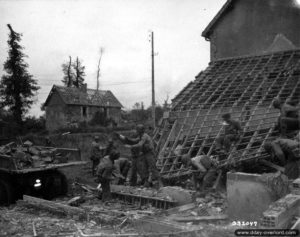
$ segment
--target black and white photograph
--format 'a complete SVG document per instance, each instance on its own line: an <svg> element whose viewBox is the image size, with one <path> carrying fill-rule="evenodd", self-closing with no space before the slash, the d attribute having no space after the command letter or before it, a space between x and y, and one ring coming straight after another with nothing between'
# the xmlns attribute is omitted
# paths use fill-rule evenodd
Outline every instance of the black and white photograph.
<svg viewBox="0 0 300 237"><path fill-rule="evenodd" d="M300 236L300 0L0 0L0 237L175 237Z"/></svg>

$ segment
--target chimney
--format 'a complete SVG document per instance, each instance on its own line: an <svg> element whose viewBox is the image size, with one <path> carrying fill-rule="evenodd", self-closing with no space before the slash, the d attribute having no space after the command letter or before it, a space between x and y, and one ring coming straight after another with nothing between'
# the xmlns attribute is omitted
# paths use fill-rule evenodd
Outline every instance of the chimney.
<svg viewBox="0 0 300 237"><path fill-rule="evenodd" d="M83 93L87 93L87 83L84 83L81 87L80 89Z"/></svg>

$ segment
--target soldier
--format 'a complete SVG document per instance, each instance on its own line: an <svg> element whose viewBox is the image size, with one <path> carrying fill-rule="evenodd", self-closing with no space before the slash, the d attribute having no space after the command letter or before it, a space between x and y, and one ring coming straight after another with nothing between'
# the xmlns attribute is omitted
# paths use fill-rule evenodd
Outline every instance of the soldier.
<svg viewBox="0 0 300 237"><path fill-rule="evenodd" d="M286 99L288 100L283 104L281 104L281 102L279 98L274 98L273 103L273 107L280 110L280 115L278 119L278 123L280 130L281 134L286 137L288 129L289 130L293 130L292 131L300 129L300 120L299 118L300 106L296 103L290 99Z"/></svg>
<svg viewBox="0 0 300 237"><path fill-rule="evenodd" d="M141 180L140 184L143 185L147 184L146 180L147 181L149 177L149 174L143 154L140 147L132 147L131 150L131 160L132 166L131 164L130 182L130 186L135 186L137 185L137 181L138 175L137 177L138 174ZM137 132L134 137L135 138L129 138L122 135L116 133L117 136L123 143L128 145L132 145L136 144L138 137L139 137Z"/></svg>
<svg viewBox="0 0 300 237"><path fill-rule="evenodd" d="M281 166L284 166L285 170L284 174L290 179L295 179L300 176L299 175L299 169L298 162L300 158L300 145L299 141L294 140L290 139L279 138L272 142L268 142L264 145L264 149L270 154L273 159L276 159Z"/></svg>
<svg viewBox="0 0 300 237"><path fill-rule="evenodd" d="M105 156L100 162L100 163L97 168L97 173L98 180L101 184L102 192L102 201L105 202L109 201L111 197L110 187L110 183L113 179L112 175L115 168L114 163L114 161L118 159L120 155L120 153L115 150L114 150L110 152L110 155Z"/></svg>
<svg viewBox="0 0 300 237"><path fill-rule="evenodd" d="M128 174L129 171L131 167L131 162L126 158L123 157L118 159L114 162L115 169L113 173L114 176L116 177L114 181L116 184L123 185L126 181Z"/></svg>
<svg viewBox="0 0 300 237"><path fill-rule="evenodd" d="M141 150L146 167L149 173L149 176L144 185L147 187L151 185L152 184L158 188L161 184L160 175L158 169L157 171L155 153L153 142L150 136L146 133L145 134L145 130L144 125L141 124L137 125L136 129L138 136L136 139L131 139L123 137L132 143L135 145L124 145L128 148L132 149L138 148Z"/></svg>
<svg viewBox="0 0 300 237"><path fill-rule="evenodd" d="M233 142L238 141L241 135L242 131L242 130L241 126L239 122L232 119L230 113L225 113L227 114L223 114L222 117L225 123L225 134L217 138L216 142L217 144L217 149L220 150L224 149L227 153L229 151L231 146Z"/></svg>
<svg viewBox="0 0 300 237"><path fill-rule="evenodd" d="M100 145L99 141L99 137L95 135L94 140L92 143L91 155L90 158L92 162L92 174L94 177L96 168L100 161L102 157L103 152L103 148Z"/></svg>
<svg viewBox="0 0 300 237"><path fill-rule="evenodd" d="M201 155L191 158L190 159L190 155L187 154L182 156L181 160L184 165L191 168L193 172L193 183L195 190L204 191L205 188L212 186L213 183L216 178L217 174L217 170L216 169L217 165L217 161L212 158L214 157L210 157L206 155Z"/></svg>
<svg viewBox="0 0 300 237"><path fill-rule="evenodd" d="M137 184L137 176L138 174L141 180L140 184L143 185L145 184L149 176L148 171L146 168L146 165L142 154L140 150L140 148L131 148L132 162L131 170L130 183L131 186L136 186Z"/></svg>
<svg viewBox="0 0 300 237"><path fill-rule="evenodd" d="M111 138L109 138L108 142L108 146L107 144L104 154L104 156L109 155L112 150L116 150L117 148L114 143L113 139Z"/></svg>

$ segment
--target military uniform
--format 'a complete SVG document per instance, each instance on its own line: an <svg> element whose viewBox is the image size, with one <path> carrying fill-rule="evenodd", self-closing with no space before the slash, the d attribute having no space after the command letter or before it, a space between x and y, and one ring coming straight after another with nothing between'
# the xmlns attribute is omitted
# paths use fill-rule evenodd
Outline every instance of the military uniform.
<svg viewBox="0 0 300 237"><path fill-rule="evenodd" d="M158 169L157 171L154 146L153 142L151 138L147 133L143 132L136 138L131 139L127 138L124 138L123 141L128 144L132 144L130 149L138 149L140 150L142 155L141 156L145 165L145 167L148 172L146 173L148 176L145 182L145 185L148 186L150 182L154 181L159 182L159 186L160 184L160 175ZM137 165L138 170L139 169L139 165Z"/></svg>
<svg viewBox="0 0 300 237"><path fill-rule="evenodd" d="M114 162L109 156L105 156L100 162L100 164L98 165L96 174L98 178L98 180L101 184L102 192L102 202L109 201L111 197L110 184L111 180L113 180L113 179L112 175L115 168L114 163Z"/></svg>
<svg viewBox="0 0 300 237"><path fill-rule="evenodd" d="M136 186L137 184L137 175L139 175L141 182L142 186L145 183L149 176L148 169L146 168L146 164L144 160L143 154L141 153L140 148L132 148L131 151L132 158L131 163L132 164L131 166L130 185L132 186Z"/></svg>
<svg viewBox="0 0 300 237"><path fill-rule="evenodd" d="M191 166L193 171L193 180L195 188L196 190L198 185L200 182L200 187L203 192L203 189L207 187L212 186L213 182L216 178L217 173L216 168L214 163L209 156L205 155L202 155L194 157L191 160Z"/></svg>
<svg viewBox="0 0 300 237"><path fill-rule="evenodd" d="M101 147L99 142L95 141L93 141L92 144L91 154L90 158L92 162L92 173L93 177L95 175L95 171L102 157L102 155L103 149Z"/></svg>
<svg viewBox="0 0 300 237"><path fill-rule="evenodd" d="M222 149L224 147L226 151L229 151L232 143L233 142L238 140L240 136L240 133L242 130L240 123L237 121L230 119L231 120L227 121L227 125L225 125L225 131L224 135L223 135L218 138L217 139L217 147L218 149Z"/></svg>
<svg viewBox="0 0 300 237"><path fill-rule="evenodd" d="M295 179L299 177L299 167L298 162L300 159L300 143L297 141L290 139L278 138L280 139L277 139L271 143L271 152L274 157L278 159L279 164L285 168L285 175L286 175L291 179Z"/></svg>
<svg viewBox="0 0 300 237"><path fill-rule="evenodd" d="M292 131L300 129L300 118L299 116L300 110L299 106L293 106L286 103L282 105L280 109L281 113L279 120L280 130L282 135L287 135L288 130L289 131Z"/></svg>
<svg viewBox="0 0 300 237"><path fill-rule="evenodd" d="M127 176L131 166L131 162L126 158L120 158L114 162L115 169L114 170L113 175L115 176L115 180L114 180L116 184L120 184L121 185L125 183Z"/></svg>
<svg viewBox="0 0 300 237"><path fill-rule="evenodd" d="M151 138L148 134L144 133L143 133L140 138L138 143L134 145L132 145L132 148L140 148L143 154L143 156L145 160L146 168L147 168L149 172L149 176L148 181L155 181L159 180L160 176L156 166L156 162L154 146L153 142Z"/></svg>

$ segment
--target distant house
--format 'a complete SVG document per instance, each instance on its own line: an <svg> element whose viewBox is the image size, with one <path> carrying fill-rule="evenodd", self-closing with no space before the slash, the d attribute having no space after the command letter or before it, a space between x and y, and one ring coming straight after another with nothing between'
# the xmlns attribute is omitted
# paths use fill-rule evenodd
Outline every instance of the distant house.
<svg viewBox="0 0 300 237"><path fill-rule="evenodd" d="M82 88L68 87L54 85L51 90L44 104L45 109L46 113L46 126L47 130L51 131L55 130L59 128L70 126L72 124L77 124L80 122L86 121L87 122L91 120L97 112L101 114L105 119L110 119L117 123L119 122L121 115L121 111L122 105L114 95L111 91L87 89L86 84Z"/></svg>
<svg viewBox="0 0 300 237"><path fill-rule="evenodd" d="M300 4L295 0L228 0L218 13L212 20L202 33L203 37L210 41L211 51L211 61L225 58L249 55L258 55L275 51L292 50L300 47L299 27L300 17Z"/></svg>

